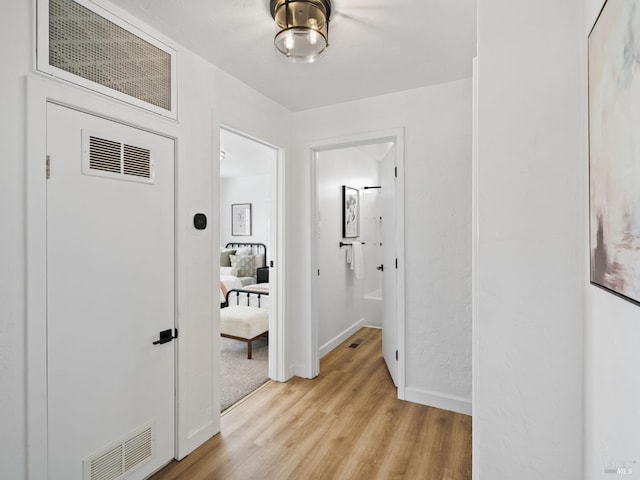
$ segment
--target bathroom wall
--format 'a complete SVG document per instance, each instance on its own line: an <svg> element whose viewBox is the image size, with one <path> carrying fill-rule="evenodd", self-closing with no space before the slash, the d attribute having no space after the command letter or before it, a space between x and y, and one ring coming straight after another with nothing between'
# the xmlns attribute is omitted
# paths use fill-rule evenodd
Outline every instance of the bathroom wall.
<svg viewBox="0 0 640 480"><path fill-rule="evenodd" d="M343 340L367 322L364 315L364 302L365 286L372 280L366 280L367 276L376 275L377 258L370 258L375 246L367 239L375 229L370 219L374 214L369 202L363 202L364 191L361 187L378 185L379 163L355 148L350 148L321 152L316 162L316 193L317 197L316 224L316 244L320 274L318 278L318 341L321 356L329 352ZM360 189L360 218L361 222L360 239L365 242L363 257L365 265L365 279L355 279L354 273L345 260L350 247L339 247L340 241L349 242L353 239L342 239L342 185Z"/></svg>

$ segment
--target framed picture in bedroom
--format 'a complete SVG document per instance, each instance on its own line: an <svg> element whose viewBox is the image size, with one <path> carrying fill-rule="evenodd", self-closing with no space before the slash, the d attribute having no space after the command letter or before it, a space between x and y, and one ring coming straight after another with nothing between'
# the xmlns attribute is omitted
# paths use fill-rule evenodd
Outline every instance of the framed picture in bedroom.
<svg viewBox="0 0 640 480"><path fill-rule="evenodd" d="M640 37L640 9L635 1L608 0L604 5L589 35L588 44L589 152L590 279L591 283L635 304L640 306L640 134L640 76L637 72L640 44L636 39Z"/></svg>
<svg viewBox="0 0 640 480"><path fill-rule="evenodd" d="M232 230L232 236L251 236L251 226L252 222L251 215L251 203L245 203L241 204L231 204Z"/></svg>
<svg viewBox="0 0 640 480"><path fill-rule="evenodd" d="M343 211L343 238L355 238L359 236L359 189L354 188L343 185L342 187Z"/></svg>

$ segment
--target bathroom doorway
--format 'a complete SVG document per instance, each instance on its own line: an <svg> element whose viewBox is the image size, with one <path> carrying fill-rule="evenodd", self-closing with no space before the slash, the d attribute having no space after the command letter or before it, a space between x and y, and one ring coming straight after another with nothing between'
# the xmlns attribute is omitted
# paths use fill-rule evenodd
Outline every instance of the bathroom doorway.
<svg viewBox="0 0 640 480"><path fill-rule="evenodd" d="M393 381L399 388L398 393L403 395L403 359L401 351L404 344L403 220L402 155L402 135L398 134L323 145L312 149L312 205L313 211L312 280L313 290L312 347L317 353L316 375L319 371L319 360L364 325L383 329L383 355ZM357 202L355 212L348 215L355 220L355 227L345 227L345 210L354 197Z"/></svg>

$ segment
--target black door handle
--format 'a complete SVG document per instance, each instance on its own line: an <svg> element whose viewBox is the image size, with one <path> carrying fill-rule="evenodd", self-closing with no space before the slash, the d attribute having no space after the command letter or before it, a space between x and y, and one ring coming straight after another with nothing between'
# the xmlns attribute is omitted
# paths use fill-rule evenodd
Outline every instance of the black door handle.
<svg viewBox="0 0 640 480"><path fill-rule="evenodd" d="M384 270L384 266L381 264L380 266L376 267L377 270L382 271Z"/></svg>
<svg viewBox="0 0 640 480"><path fill-rule="evenodd" d="M158 340L153 342L153 345L155 345L167 343L172 341L173 339L178 337L178 332L176 328L175 332L175 336L170 328L167 330L161 331L159 334L159 338Z"/></svg>

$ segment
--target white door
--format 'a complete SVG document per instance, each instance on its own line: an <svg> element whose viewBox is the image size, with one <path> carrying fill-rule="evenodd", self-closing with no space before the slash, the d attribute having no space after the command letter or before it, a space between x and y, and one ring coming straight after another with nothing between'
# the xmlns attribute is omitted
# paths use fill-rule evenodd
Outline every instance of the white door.
<svg viewBox="0 0 640 480"><path fill-rule="evenodd" d="M166 138L53 104L47 104L47 149L51 166L47 189L47 285L48 451L49 478L66 480L102 478L117 479L123 474L128 480L144 478L174 457L175 417L174 341L154 345L161 331L174 329L174 141Z"/></svg>
<svg viewBox="0 0 640 480"><path fill-rule="evenodd" d="M397 386L397 331L396 304L397 300L396 289L397 278L396 259L396 217L395 194L395 153L396 149L394 145L387 154L380 165L382 220L382 251L384 268L382 282L382 342L383 356L395 386Z"/></svg>

